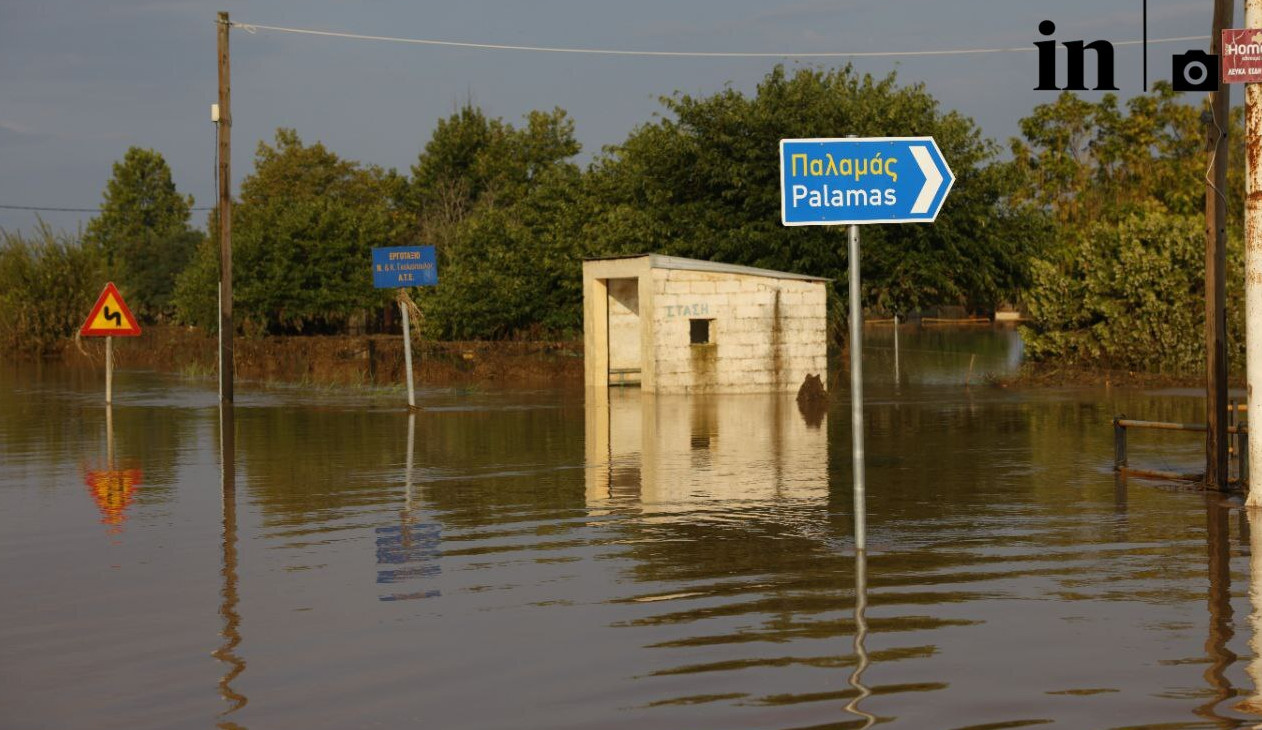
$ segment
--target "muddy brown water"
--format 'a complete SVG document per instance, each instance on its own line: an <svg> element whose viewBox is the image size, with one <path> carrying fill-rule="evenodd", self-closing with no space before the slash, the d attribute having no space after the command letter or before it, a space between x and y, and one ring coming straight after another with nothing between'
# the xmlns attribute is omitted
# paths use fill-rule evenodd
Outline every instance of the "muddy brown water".
<svg viewBox="0 0 1262 730"><path fill-rule="evenodd" d="M105 411L98 374L78 369L3 366L0 378L0 728L783 728L1248 727L1256 723L1262 598L1251 601L1251 520L1233 500L1138 480L1118 481L1112 472L1112 416L1198 422L1203 401L1195 391L979 388L983 374L1009 371L1020 356L1014 334L989 331L905 335L895 383L891 339L871 331L867 349L867 555L855 555L848 400L843 386L822 418L801 413L792 397L647 397L617 389L606 402L589 402L581 389L420 388L423 412L409 419L400 388L241 387L224 439L213 382L140 371L118 373L115 406ZM1132 434L1131 463L1172 470L1196 470L1203 447L1194 435Z"/></svg>

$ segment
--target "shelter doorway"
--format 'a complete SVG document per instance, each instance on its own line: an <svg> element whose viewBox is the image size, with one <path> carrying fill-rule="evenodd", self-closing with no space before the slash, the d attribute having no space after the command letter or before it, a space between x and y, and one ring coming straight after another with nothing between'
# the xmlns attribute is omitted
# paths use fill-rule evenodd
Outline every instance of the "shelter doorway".
<svg viewBox="0 0 1262 730"><path fill-rule="evenodd" d="M610 278L606 282L608 294L608 352L609 386L641 385L642 361L642 339L639 294L639 278Z"/></svg>

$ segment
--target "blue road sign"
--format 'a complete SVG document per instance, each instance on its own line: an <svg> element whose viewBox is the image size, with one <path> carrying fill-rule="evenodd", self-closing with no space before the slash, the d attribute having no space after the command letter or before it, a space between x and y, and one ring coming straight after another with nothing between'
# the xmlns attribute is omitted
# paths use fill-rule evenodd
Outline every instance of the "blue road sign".
<svg viewBox="0 0 1262 730"><path fill-rule="evenodd" d="M781 141L780 156L782 199L782 221L785 226L928 222L935 219L955 179L932 137L882 138L786 139Z"/></svg>
<svg viewBox="0 0 1262 730"><path fill-rule="evenodd" d="M434 246L406 246L372 248L373 280L375 288L395 288L419 286L433 286L438 284L435 251Z"/></svg>

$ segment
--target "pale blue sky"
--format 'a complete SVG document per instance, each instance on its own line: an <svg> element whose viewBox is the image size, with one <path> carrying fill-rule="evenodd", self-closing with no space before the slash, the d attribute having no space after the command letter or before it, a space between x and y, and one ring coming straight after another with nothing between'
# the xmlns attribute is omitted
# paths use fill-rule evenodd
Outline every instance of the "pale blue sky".
<svg viewBox="0 0 1262 730"><path fill-rule="evenodd" d="M216 100L215 16L224 9L238 22L393 36L501 44L669 51L804 52L900 51L1032 46L1040 20L1053 19L1058 40L1140 40L1142 0L622 0L467 0L440 2L429 0L275 0L270 2L170 0L0 0L0 205L96 208L114 162L132 145L154 148L166 156L181 191L193 194L199 207L213 203L214 142L208 107ZM408 171L438 120L469 98L493 115L515 122L531 109L564 107L575 120L585 162L661 110L658 97L677 91L706 95L728 86L750 91L777 61L773 59L612 57L428 47L232 30L234 180L250 173L255 147L279 126L294 127L307 142L318 140L348 158ZM901 83L923 82L941 104L973 118L987 136L1005 145L1034 105L1054 98L1055 92L1037 92L1034 52L962 56L853 59L857 70L882 75L897 69ZM1149 38L1209 35L1212 0L1149 0ZM1143 90L1139 47L1119 47L1116 78L1123 98ZM1171 55L1207 41L1150 46L1149 80L1169 78ZM35 223L34 213L0 209L0 228L29 230ZM47 212L44 220L72 230L92 214ZM839 65L843 59L816 59L786 64Z"/></svg>

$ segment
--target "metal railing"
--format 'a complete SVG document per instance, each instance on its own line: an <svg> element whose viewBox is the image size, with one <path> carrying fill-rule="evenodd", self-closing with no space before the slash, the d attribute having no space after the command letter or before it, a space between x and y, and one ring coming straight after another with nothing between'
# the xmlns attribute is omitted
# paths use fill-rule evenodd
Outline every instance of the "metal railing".
<svg viewBox="0 0 1262 730"><path fill-rule="evenodd" d="M1198 432L1203 433L1209 429L1206 424L1189 424L1170 422L1147 421L1128 419L1122 414L1113 419L1115 444L1114 470L1140 476L1148 476L1187 481L1198 481L1203 479L1203 474L1183 474L1172 472L1131 467L1128 462L1127 431L1132 428L1158 430ZM1229 453L1233 453L1237 458L1239 483L1246 486L1249 482L1248 439L1248 430L1247 423L1229 425L1227 431L1229 435ZM1239 410L1244 408L1233 406L1232 411Z"/></svg>

